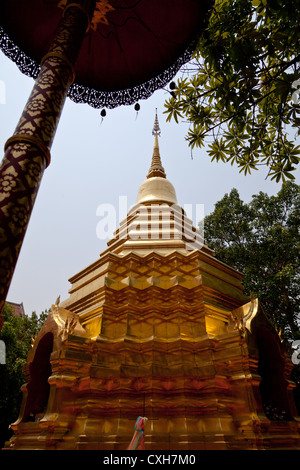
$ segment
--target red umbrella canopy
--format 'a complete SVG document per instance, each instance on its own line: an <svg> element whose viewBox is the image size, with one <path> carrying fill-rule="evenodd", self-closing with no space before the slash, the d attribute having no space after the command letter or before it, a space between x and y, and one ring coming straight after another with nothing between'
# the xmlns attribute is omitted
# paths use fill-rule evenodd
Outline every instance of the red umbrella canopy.
<svg viewBox="0 0 300 470"><path fill-rule="evenodd" d="M87 31L76 66L76 79L69 92L70 98L77 102L85 102L97 108L105 106L111 108L123 104L132 104L140 99L149 97L155 90L162 87L172 79L181 66L190 59L195 42L205 27L205 22L212 0L98 0L91 28ZM47 52L62 14L66 0L31 0L27 3L23 0L0 0L0 46L4 53L14 60L23 72L33 77L37 76L41 59Z"/></svg>

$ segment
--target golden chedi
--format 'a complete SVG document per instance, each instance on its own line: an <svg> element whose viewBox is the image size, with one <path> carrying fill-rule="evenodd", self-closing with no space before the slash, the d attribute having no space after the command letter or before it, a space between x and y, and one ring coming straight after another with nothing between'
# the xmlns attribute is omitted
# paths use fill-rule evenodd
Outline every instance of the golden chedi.
<svg viewBox="0 0 300 470"><path fill-rule="evenodd" d="M160 157L158 139L160 131L156 115L153 132L155 141L151 166L147 178L139 187L137 200L99 258L70 279L69 298L53 305L45 323L35 340L29 353L25 370L27 382L22 388L23 400L18 420L12 426L14 434L5 447L19 449L93 449L102 450L127 449L132 438L135 420L140 416L145 416L144 445L146 450L249 449L300 449L299 423L293 399L294 384L289 380L293 365L274 329L267 320L257 299L248 299L243 295L242 274L216 259L177 202L175 189L167 179Z"/></svg>

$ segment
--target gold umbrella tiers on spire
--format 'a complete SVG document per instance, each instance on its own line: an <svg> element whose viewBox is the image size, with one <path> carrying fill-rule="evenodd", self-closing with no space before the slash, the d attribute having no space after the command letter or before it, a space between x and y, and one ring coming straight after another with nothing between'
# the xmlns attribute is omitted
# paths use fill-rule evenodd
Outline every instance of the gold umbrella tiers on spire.
<svg viewBox="0 0 300 470"><path fill-rule="evenodd" d="M152 134L155 136L153 152L151 164L146 180L141 184L139 188L136 202L139 204L144 204L156 202L176 204L177 200L175 189L172 183L166 178L166 174L161 161L158 138L161 132L159 125L157 114L156 112L155 120Z"/></svg>
<svg viewBox="0 0 300 470"><path fill-rule="evenodd" d="M154 147L153 152L152 160L151 164L147 178L151 178L156 176L164 178L166 178L166 174L161 161L159 149L158 136L160 136L161 132L159 125L157 113L157 109L156 111L155 120L153 129L152 133L155 137Z"/></svg>

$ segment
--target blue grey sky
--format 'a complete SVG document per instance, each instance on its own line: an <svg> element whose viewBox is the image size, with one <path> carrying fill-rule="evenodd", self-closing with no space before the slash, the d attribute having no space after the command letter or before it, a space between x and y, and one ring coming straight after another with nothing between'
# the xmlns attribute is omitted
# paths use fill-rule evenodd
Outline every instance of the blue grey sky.
<svg viewBox="0 0 300 470"><path fill-rule="evenodd" d="M106 247L107 240L98 240L96 229L99 218L96 214L99 204L111 204L118 210L120 196L127 196L128 208L135 203L138 187L146 177L150 165L154 140L152 133L156 107L161 130L159 141L161 157L168 178L175 187L179 204L204 205L205 216L213 211L215 203L234 187L238 189L241 197L245 202L250 201L253 194L263 191L270 195L278 192L282 185L265 179L267 172L265 168L245 176L229 164L212 163L205 149L193 150L193 157L185 139L187 124L167 123L163 104L168 95L167 90L158 90L149 99L140 101L141 108L137 116L133 106L124 106L108 111L102 123L99 111L85 104L76 104L67 99L51 151L51 164L45 171L8 295L7 300L24 304L25 311L29 316L34 310L38 314L51 306L59 294L62 300L68 297L68 291L71 286L68 279L89 264L95 261ZM5 101L0 103L0 145L2 149L6 140L12 135L34 83L32 79L22 74L13 62L6 58L1 51L0 56L0 81L5 84ZM297 183L300 178L297 170Z"/></svg>

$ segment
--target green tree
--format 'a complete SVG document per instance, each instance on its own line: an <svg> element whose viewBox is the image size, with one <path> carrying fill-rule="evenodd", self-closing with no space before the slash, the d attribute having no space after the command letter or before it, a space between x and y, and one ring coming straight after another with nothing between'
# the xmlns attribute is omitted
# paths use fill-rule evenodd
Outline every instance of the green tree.
<svg viewBox="0 0 300 470"><path fill-rule="evenodd" d="M269 196L262 192L253 196L251 201L247 204L242 201L237 190L233 189L215 204L215 210L204 219L204 233L207 243L214 251L215 257L245 274L243 281L246 295L252 292L258 296L268 318L277 329L281 331L284 338L290 341L300 339L299 320L300 309L299 305L300 295L300 236L299 232L300 222L300 187L294 183L286 182L276 196Z"/></svg>
<svg viewBox="0 0 300 470"><path fill-rule="evenodd" d="M0 340L4 342L5 346L6 356L5 364L0 364L0 448L2 448L4 443L10 436L9 425L17 419L19 412L22 398L22 394L20 388L25 381L23 373L23 366L26 360L27 355L31 345L31 338L35 337L47 317L47 313L42 313L39 317L34 311L30 318L26 315L22 317L18 317L13 314L9 306L6 303L3 312L3 318L4 322L0 335Z"/></svg>
<svg viewBox="0 0 300 470"><path fill-rule="evenodd" d="M193 60L183 71L182 77L178 80L170 98L165 104L166 108L167 120L173 119L177 122L182 118L191 124L186 138L192 148L201 147L208 141L211 160L230 162L237 165L243 173L247 174L263 165L267 168L267 176L279 182L294 178L293 173L299 161L300 149L291 133L299 137L300 111L299 101L300 81L300 0L215 0L206 29L197 44Z"/></svg>

